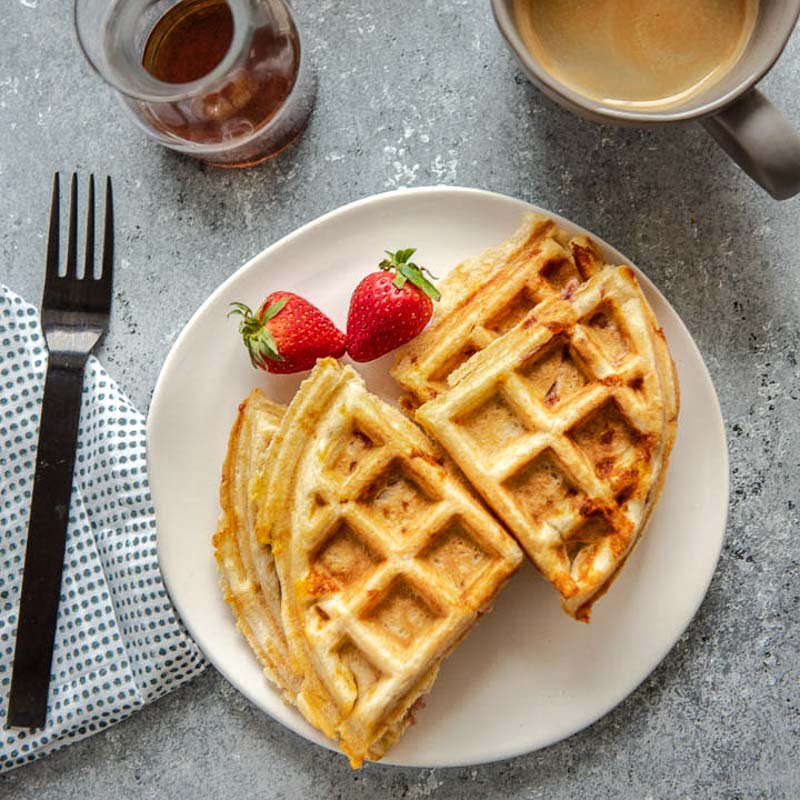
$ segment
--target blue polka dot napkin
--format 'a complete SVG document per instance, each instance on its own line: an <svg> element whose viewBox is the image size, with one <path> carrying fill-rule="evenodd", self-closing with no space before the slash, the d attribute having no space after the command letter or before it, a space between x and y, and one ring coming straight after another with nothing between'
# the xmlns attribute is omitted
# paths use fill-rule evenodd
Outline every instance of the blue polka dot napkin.
<svg viewBox="0 0 800 800"><path fill-rule="evenodd" d="M206 666L201 654L182 627L164 589L157 562L155 520L148 487L145 456L145 421L93 357L86 370L58 624L53 658L47 728L33 732L0 729L0 771L11 769L108 727L196 675ZM0 727L6 718L29 509L33 479L41 397L47 358L36 309L0 284Z"/></svg>

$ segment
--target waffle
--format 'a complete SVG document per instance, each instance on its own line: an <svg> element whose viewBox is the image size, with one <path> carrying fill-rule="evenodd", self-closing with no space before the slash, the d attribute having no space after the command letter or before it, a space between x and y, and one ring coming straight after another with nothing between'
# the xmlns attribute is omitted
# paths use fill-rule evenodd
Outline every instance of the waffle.
<svg viewBox="0 0 800 800"><path fill-rule="evenodd" d="M608 588L641 532L658 497L675 434L678 409L678 391L674 368L663 336L630 268L608 266L570 293L541 302L527 318L448 375L448 387L418 409L415 418L442 445L516 537L541 573L559 589L565 611L576 618L588 622L593 602Z"/></svg>
<svg viewBox="0 0 800 800"><path fill-rule="evenodd" d="M256 504L251 492L251 481L259 471L268 446L284 412L284 408L267 400L259 389L255 389L241 404L229 437L227 454L223 466L220 490L221 515L213 542L224 598L231 608L237 621L237 625L261 663L266 675L281 691L288 702L294 702L299 684L298 677L290 670L288 647L281 623L281 594L271 549L258 543L255 533Z"/></svg>
<svg viewBox="0 0 800 800"><path fill-rule="evenodd" d="M288 704L295 706L302 681L299 673L294 673L287 640L282 627L280 586L271 547L258 542L256 535L257 496L254 490L258 476L262 473L270 442L286 408L268 401L257 388L241 404L230 434L220 490L222 512L213 541L223 595L233 612L239 629L262 665L265 675L274 684ZM398 739L414 716L408 712L406 717L389 726L381 739L372 746L369 756L377 760ZM428 692L438 670L438 664L416 685L420 695Z"/></svg>
<svg viewBox="0 0 800 800"><path fill-rule="evenodd" d="M400 385L410 393L402 402L407 409L433 398L446 387L449 374L523 319L534 306L547 299L571 292L604 266L603 258L594 242L586 236L570 237L551 220L534 214L528 214L520 227L508 241L456 266L439 284L442 297L429 327L400 351L391 373Z"/></svg>
<svg viewBox="0 0 800 800"><path fill-rule="evenodd" d="M271 444L255 492L260 501L258 535L262 544L272 547L282 590L282 618L293 673L302 677L296 704L310 723L338 742L356 768L367 758L377 758L402 735L420 698L430 689L441 662L489 606L523 556L513 540L475 498L453 469L447 469L435 445L399 411L370 394L354 370L327 359L319 361L292 401Z"/></svg>

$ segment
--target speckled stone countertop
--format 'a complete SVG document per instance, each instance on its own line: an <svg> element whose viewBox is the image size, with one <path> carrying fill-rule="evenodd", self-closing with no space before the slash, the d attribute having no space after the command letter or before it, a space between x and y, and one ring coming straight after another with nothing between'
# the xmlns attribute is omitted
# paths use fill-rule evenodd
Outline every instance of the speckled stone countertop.
<svg viewBox="0 0 800 800"><path fill-rule="evenodd" d="M448 770L415 770L372 765L353 774L342 757L310 745L258 711L213 670L105 733L0 777L2 800L106 800L110 798L458 798L800 798L800 587L798 583L800 476L800 199L778 204L750 183L695 124L648 131L599 127L571 116L545 99L525 81L494 27L487 0L347 0L297 0L296 7L319 73L319 100L309 129L297 145L269 164L243 172L215 171L146 142L106 87L83 62L72 32L70 2L6 0L0 20L0 280L35 302L40 297L50 182L54 169L112 173L118 200L118 273L114 318L99 357L140 407L146 409L161 364L180 328L212 289L251 256L306 221L351 200L396 187L442 183L487 188L536 202L583 224L621 249L648 273L683 317L706 359L720 397L730 443L732 488L729 527L719 568L700 612L679 643L647 681L613 712L587 730L545 751L488 766ZM800 126L800 34L762 85L795 124Z"/></svg>

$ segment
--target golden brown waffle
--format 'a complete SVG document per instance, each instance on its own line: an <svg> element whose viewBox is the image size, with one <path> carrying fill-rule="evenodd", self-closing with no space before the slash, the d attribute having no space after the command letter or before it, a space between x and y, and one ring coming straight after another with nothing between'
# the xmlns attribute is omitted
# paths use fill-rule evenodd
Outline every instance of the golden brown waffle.
<svg viewBox="0 0 800 800"><path fill-rule="evenodd" d="M412 718L415 702L429 690L442 660L491 604L497 592L520 563L521 553L513 540L452 471L444 465L434 444L398 410L370 394L355 371L327 358L319 362L292 401L272 441L256 494L262 504L258 531L261 542L273 548L282 590L282 614L293 673L302 676L296 704L310 723L338 741L354 766L381 755L401 734Z"/></svg>
<svg viewBox="0 0 800 800"><path fill-rule="evenodd" d="M281 693L287 704L296 705L301 676L293 671L287 641L282 627L281 610L281 591L271 547L257 542L255 521L257 499L253 491L255 480L263 471L269 445L286 407L269 402L260 390L256 389L241 404L230 434L220 490L222 512L213 541L224 598L231 607L238 627L262 665L265 674ZM369 754L372 759L379 759L391 745L399 739L412 718L411 713L388 728L383 737L373 745ZM428 692L438 670L438 665L420 681L417 688L421 695Z"/></svg>
<svg viewBox="0 0 800 800"><path fill-rule="evenodd" d="M566 612L587 622L593 601L608 587L636 541L658 497L675 434L678 406L677 382L665 340L630 268L608 266L571 294L542 302L526 319L449 375L449 387L417 410L416 419L443 446L517 538L542 574L559 589Z"/></svg>
<svg viewBox="0 0 800 800"><path fill-rule="evenodd" d="M229 437L227 455L223 465L220 498L222 511L213 543L224 596L233 611L238 627L259 659L267 676L282 692L289 702L293 702L300 682L289 667L288 647L281 623L280 588L271 549L260 544L255 535L256 506L251 491L252 478L259 472L269 444L283 414L284 408L267 400L259 389L255 389L241 404Z"/></svg>
<svg viewBox="0 0 800 800"><path fill-rule="evenodd" d="M400 351L391 375L413 396L405 399L404 405L412 407L433 397L446 386L449 374L523 319L534 306L547 299L571 292L604 266L602 255L592 240L584 236L570 237L551 220L534 214L528 214L521 226L508 241L456 266L439 284L442 296L429 327Z"/></svg>

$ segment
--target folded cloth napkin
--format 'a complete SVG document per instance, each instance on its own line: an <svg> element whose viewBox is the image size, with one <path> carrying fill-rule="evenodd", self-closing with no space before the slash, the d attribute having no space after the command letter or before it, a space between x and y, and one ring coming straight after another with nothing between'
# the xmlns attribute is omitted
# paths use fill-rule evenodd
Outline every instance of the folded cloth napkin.
<svg viewBox="0 0 800 800"><path fill-rule="evenodd" d="M93 357L86 369L58 623L52 666L47 727L38 731L0 730L0 772L9 770L112 725L196 675L205 667L204 659L183 628L165 590L157 564L155 519L147 482L144 419ZM34 473L40 406L47 356L36 309L0 285L0 729L6 720L29 509Z"/></svg>

